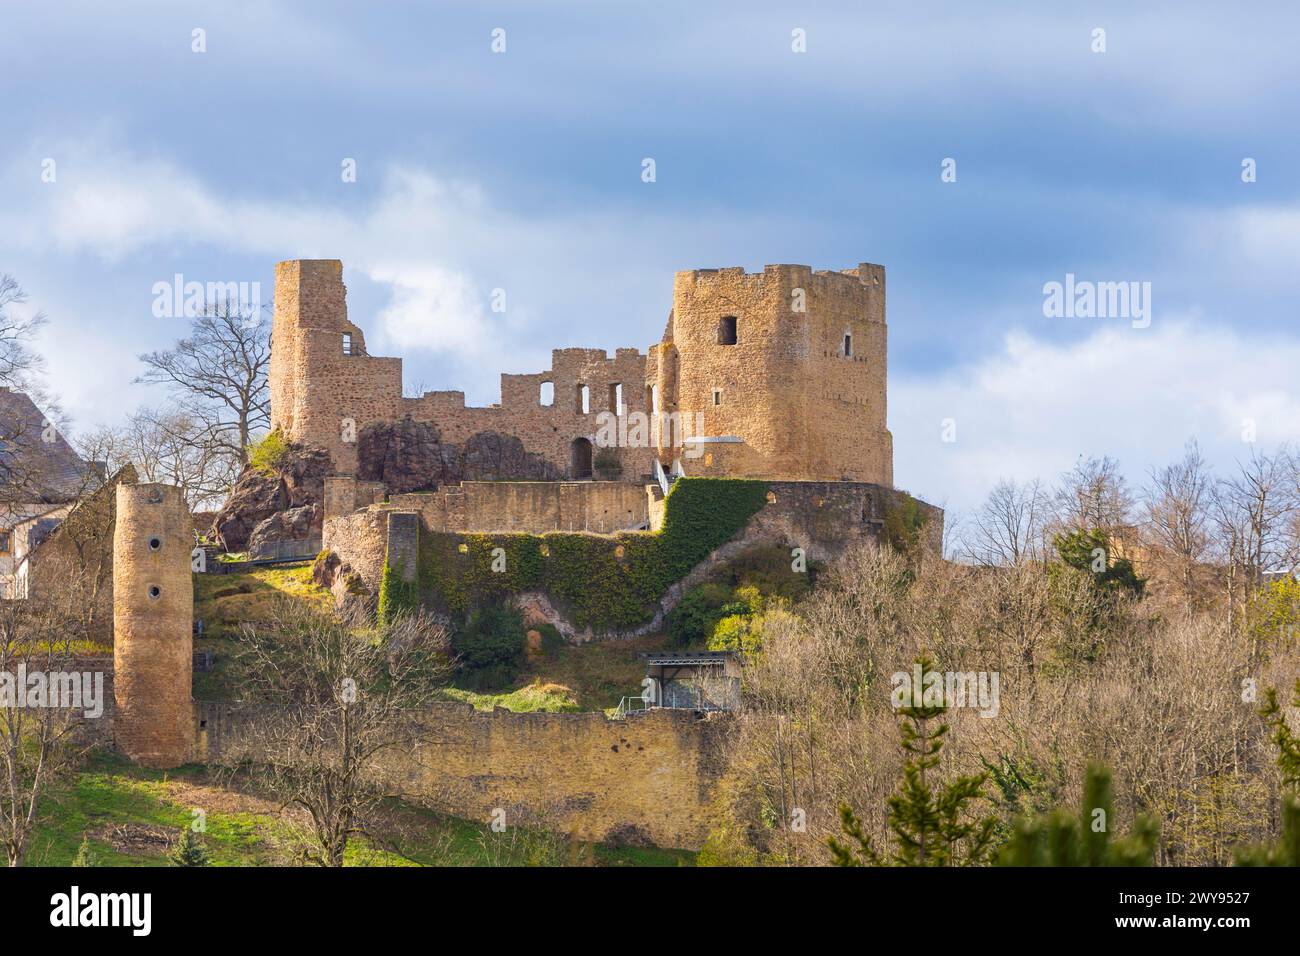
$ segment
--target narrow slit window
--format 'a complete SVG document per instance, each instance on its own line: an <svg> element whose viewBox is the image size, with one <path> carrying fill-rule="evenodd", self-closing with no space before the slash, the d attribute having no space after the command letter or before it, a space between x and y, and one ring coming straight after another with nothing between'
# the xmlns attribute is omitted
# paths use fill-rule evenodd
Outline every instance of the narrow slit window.
<svg viewBox="0 0 1300 956"><path fill-rule="evenodd" d="M344 333L342 336L342 350L344 355L352 355L352 337L350 333Z"/></svg>
<svg viewBox="0 0 1300 956"><path fill-rule="evenodd" d="M712 392L713 406L721 406L721 395L722 393L720 389L714 389Z"/></svg>
<svg viewBox="0 0 1300 956"><path fill-rule="evenodd" d="M852 348L852 337L851 333L845 333L843 340L843 353L846 358L852 357L853 353Z"/></svg>
<svg viewBox="0 0 1300 956"><path fill-rule="evenodd" d="M576 387L575 396L575 413L586 415L590 413L590 391L588 386L584 384L580 384Z"/></svg>

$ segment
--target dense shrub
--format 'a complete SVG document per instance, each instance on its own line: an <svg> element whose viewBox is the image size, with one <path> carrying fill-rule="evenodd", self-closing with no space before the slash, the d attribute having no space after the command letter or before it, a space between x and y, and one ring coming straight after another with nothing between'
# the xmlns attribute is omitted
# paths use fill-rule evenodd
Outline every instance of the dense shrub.
<svg viewBox="0 0 1300 956"><path fill-rule="evenodd" d="M884 510L883 539L899 553L911 553L918 547L926 521L926 515L921 509L916 498L901 489L895 498L888 501Z"/></svg>
<svg viewBox="0 0 1300 956"><path fill-rule="evenodd" d="M258 441L250 443L247 448L249 466L268 474L275 474L289 452L289 444L277 428L269 432Z"/></svg>
<svg viewBox="0 0 1300 956"><path fill-rule="evenodd" d="M524 659L525 631L522 615L519 611L503 603L489 603L472 611L465 623L454 635L452 645L469 684L482 688L500 687L509 684L515 676Z"/></svg>
<svg viewBox="0 0 1300 956"><path fill-rule="evenodd" d="M714 627L724 614L723 608L732 598L732 588L722 583L704 583L687 591L667 619L667 634L673 643L683 646L706 643Z"/></svg>
<svg viewBox="0 0 1300 956"><path fill-rule="evenodd" d="M1130 560L1122 557L1111 560L1109 542L1105 532L1099 529L1073 531L1056 535L1053 543L1063 563L1078 570L1090 572L1099 587L1126 590L1136 595L1143 594L1145 581L1138 577Z"/></svg>

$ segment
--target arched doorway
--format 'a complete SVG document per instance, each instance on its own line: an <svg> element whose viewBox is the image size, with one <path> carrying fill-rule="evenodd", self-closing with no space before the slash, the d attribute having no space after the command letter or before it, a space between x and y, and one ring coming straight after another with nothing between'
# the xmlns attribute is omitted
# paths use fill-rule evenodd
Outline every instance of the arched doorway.
<svg viewBox="0 0 1300 956"><path fill-rule="evenodd" d="M593 452L591 442L585 438L577 438L572 442L571 449L570 479L591 479L593 470Z"/></svg>

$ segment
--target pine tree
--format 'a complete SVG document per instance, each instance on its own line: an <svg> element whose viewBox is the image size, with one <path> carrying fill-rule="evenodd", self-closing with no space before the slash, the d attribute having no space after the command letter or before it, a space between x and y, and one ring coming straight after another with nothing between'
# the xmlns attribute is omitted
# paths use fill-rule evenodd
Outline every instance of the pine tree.
<svg viewBox="0 0 1300 956"><path fill-rule="evenodd" d="M934 672L930 658L923 656L917 660L922 676L921 687L914 687L909 705L899 708L901 747L905 755L902 784L888 802L888 823L895 848L887 857L878 853L850 807L840 806L841 829L855 846L831 837L827 841L835 866L967 866L987 862L991 853L996 820L992 817L974 818L970 804L984 798L983 789L988 774L962 775L937 786L927 776L940 765L940 756L949 727L946 723L932 724L948 710L944 700L925 705L922 689L928 685L925 676Z"/></svg>
<svg viewBox="0 0 1300 956"><path fill-rule="evenodd" d="M187 827L182 829L180 836L169 857L172 865L179 867L201 867L210 865L210 858L201 840L191 828Z"/></svg>
<svg viewBox="0 0 1300 956"><path fill-rule="evenodd" d="M1158 825L1154 818L1144 815L1137 818L1129 836L1112 837L1114 815L1111 773L1100 764L1090 764L1085 775L1082 804L1076 816L1063 808L1020 821L998 856L998 865L1010 866L1152 866L1159 833Z"/></svg>
<svg viewBox="0 0 1300 956"><path fill-rule="evenodd" d="M1300 866L1300 739L1289 727L1275 689L1269 688L1265 693L1265 700L1259 712L1271 729L1270 739L1278 748L1277 764L1281 773L1284 791L1282 803L1282 832L1280 840L1276 844L1243 848L1236 854L1236 866ZM1292 706L1300 707L1300 680L1296 681Z"/></svg>
<svg viewBox="0 0 1300 956"><path fill-rule="evenodd" d="M83 834L83 839L71 864L72 867L94 867L98 865L98 861L87 835Z"/></svg>

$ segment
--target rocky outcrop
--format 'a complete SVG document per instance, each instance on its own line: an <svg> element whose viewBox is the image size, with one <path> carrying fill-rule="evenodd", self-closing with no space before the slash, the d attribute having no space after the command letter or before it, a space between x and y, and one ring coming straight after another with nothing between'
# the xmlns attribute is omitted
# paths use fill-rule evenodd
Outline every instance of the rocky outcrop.
<svg viewBox="0 0 1300 956"><path fill-rule="evenodd" d="M248 551L255 532L270 519L282 512L317 506L311 517L314 535L319 538L322 513L324 480L333 470L328 454L321 450L291 446L273 474L251 466L245 468L226 503L213 521L210 535L226 552ZM279 530L296 527L305 515L296 515L292 519L268 525L260 540L264 543Z"/></svg>
<svg viewBox="0 0 1300 956"><path fill-rule="evenodd" d="M491 432L480 432L471 437L465 446L460 458L458 481L488 480L516 480L545 481L560 480L565 476L557 469L539 456L526 451L518 437Z"/></svg>
<svg viewBox="0 0 1300 956"><path fill-rule="evenodd" d="M375 603L374 597L366 585L364 579L333 551L325 551L318 555L312 567L312 576L314 583L331 591L334 597L336 605L341 608L348 602L359 601L369 607Z"/></svg>
<svg viewBox="0 0 1300 956"><path fill-rule="evenodd" d="M358 436L358 463L357 476L359 480L383 482L391 494L433 489L447 481L455 462L448 458L438 432L431 424L405 419L401 421L374 423L363 428Z"/></svg>
<svg viewBox="0 0 1300 956"><path fill-rule="evenodd" d="M440 433L429 423L405 419L401 421L373 423L363 428L358 437L358 480L383 482L390 493L395 494L436 489L447 483L478 480L558 480L564 476L538 455L527 452L519 438L492 432L477 432L462 446L442 441Z"/></svg>
<svg viewBox="0 0 1300 956"><path fill-rule="evenodd" d="M247 549L252 558L285 556L287 549L298 554L319 552L320 546L323 506L315 502L274 513L259 523L250 534ZM297 548L287 548L293 544L302 545Z"/></svg>

